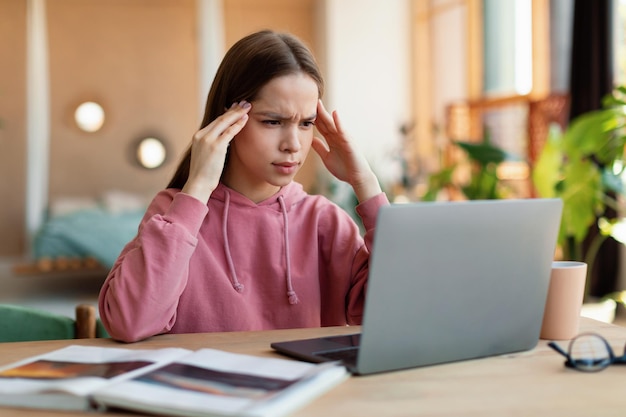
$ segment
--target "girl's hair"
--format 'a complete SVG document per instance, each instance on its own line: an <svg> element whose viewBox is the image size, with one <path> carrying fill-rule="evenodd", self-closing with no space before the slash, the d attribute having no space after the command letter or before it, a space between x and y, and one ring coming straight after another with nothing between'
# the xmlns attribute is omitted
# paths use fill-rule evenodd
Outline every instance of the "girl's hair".
<svg viewBox="0 0 626 417"><path fill-rule="evenodd" d="M318 66L311 52L299 39L292 35L265 30L251 34L243 38L233 45L225 55L218 69L210 90L208 96L204 115L200 129L205 127L222 114L234 103L245 100L250 102L254 101L262 87L274 78L301 72L307 74L316 82L320 99L323 93L324 83ZM186 151L167 188L177 188L182 189L188 178L190 169L191 147Z"/></svg>

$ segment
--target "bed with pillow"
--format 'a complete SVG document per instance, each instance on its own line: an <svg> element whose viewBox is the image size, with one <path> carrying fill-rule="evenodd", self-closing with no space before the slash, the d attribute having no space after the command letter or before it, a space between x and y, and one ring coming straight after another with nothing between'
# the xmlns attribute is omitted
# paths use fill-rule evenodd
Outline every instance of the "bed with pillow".
<svg viewBox="0 0 626 417"><path fill-rule="evenodd" d="M111 268L124 246L136 235L138 226L146 210L148 201L141 196L111 190L98 198L59 198L50 206L46 220L35 235L32 244L32 262L14 267L16 273L41 272L53 272L90 269L107 271Z"/></svg>

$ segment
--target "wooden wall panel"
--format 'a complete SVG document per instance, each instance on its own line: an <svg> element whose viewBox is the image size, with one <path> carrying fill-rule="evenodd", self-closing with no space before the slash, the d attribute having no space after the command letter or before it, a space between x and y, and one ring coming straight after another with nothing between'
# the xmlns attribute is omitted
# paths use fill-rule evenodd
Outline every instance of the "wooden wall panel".
<svg viewBox="0 0 626 417"><path fill-rule="evenodd" d="M2 198L0 205L0 256L16 256L21 254L25 243L25 191L26 127L25 121L26 109L26 1L16 0L0 0L0 194Z"/></svg>
<svg viewBox="0 0 626 417"><path fill-rule="evenodd" d="M196 20L195 2L191 0L110 0L104 1L57 0L47 2L50 58L51 120L50 200L63 196L97 196L110 189L152 194L164 187L198 124L197 99L198 94ZM135 140L144 135L155 135L166 140L170 150L170 159L163 167L152 171L142 169L132 161L132 146ZM82 100L95 100L102 104L106 113L105 124L99 132L85 133L79 130L73 121L73 110Z"/></svg>

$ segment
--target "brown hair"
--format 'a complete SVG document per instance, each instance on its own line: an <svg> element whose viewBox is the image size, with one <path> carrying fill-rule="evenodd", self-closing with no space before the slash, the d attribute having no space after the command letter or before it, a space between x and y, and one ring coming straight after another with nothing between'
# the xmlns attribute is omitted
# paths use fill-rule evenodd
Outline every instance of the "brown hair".
<svg viewBox="0 0 626 417"><path fill-rule="evenodd" d="M208 125L234 103L245 100L250 102L254 100L263 86L276 77L302 72L310 76L317 84L320 99L323 93L324 83L318 66L310 50L297 38L293 35L265 30L248 35L237 42L228 50L220 64L208 95L204 116L201 124L200 129ZM186 151L167 188L182 188L188 179L190 166L191 148Z"/></svg>

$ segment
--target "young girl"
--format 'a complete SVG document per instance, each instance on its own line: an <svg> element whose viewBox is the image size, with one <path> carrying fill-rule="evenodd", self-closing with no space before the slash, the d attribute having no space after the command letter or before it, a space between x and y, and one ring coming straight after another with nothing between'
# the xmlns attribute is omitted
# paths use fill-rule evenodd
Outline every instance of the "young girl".
<svg viewBox="0 0 626 417"><path fill-rule="evenodd" d="M342 127L336 113L330 115L322 105L323 81L313 55L299 40L291 35L262 31L243 38L228 51L219 68L209 93L202 127L193 137L191 145L166 189L157 194L147 210L134 239L125 246L104 284L99 297L100 317L113 339L130 342L167 332L177 333L254 330L357 324L361 322L376 215L379 207L389 203L368 163L355 149ZM325 166L335 177L351 185L359 201L357 209L366 231L363 238L356 223L340 208L322 196L307 195L293 179L312 147L318 153ZM314 124L325 140L314 137Z"/></svg>

